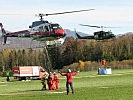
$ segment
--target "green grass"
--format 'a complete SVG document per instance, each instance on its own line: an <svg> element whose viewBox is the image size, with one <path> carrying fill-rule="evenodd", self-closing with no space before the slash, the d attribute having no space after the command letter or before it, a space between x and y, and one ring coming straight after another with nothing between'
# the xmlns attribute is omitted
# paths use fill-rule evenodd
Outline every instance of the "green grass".
<svg viewBox="0 0 133 100"><path fill-rule="evenodd" d="M74 95L70 93L68 96L66 95L65 88L65 81L66 81L65 77L62 77L60 76L59 90L53 91L45 90L47 91L41 91L41 85L40 80L24 81L25 82L19 81L14 81L12 77L11 81L12 80L11 82L6 82L5 79L7 78L0 78L0 100L44 100L42 99L51 100L133 100L133 69L130 69L126 70L113 70L113 74L111 75L97 75L97 71L81 72L76 76L74 77L73 84L75 89L75 93Z"/></svg>

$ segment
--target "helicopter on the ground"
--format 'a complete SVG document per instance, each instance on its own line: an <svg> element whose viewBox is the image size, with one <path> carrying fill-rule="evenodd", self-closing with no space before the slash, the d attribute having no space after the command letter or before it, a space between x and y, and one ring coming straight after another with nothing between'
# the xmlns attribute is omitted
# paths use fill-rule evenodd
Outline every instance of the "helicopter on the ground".
<svg viewBox="0 0 133 100"><path fill-rule="evenodd" d="M49 38L52 38L52 40L55 39L53 40L57 39L62 38L66 36L66 33L64 29L57 23L51 23L45 20L43 20L43 16L56 15L60 14L73 13L77 12L90 11L95 9L87 9L85 10L71 11L67 12L55 13L48 14L44 14L40 13L38 16L41 18L39 19L41 20L32 22L32 25L28 27L31 29L27 30L24 30L16 32L6 32L4 28L3 27L2 23L0 23L1 30L2 32L2 36L4 39L4 44L6 44L7 38L8 37L32 37L34 41L35 40L41 40L39 39L44 38L46 39L43 39L44 40L46 41L47 40L46 38L48 38L49 41Z"/></svg>
<svg viewBox="0 0 133 100"><path fill-rule="evenodd" d="M79 39L95 39L95 40L106 40L106 39L112 39L115 38L115 35L111 31L103 31L103 28L114 28L114 27L105 27L105 26L91 26L91 25L84 25L84 24L80 24L81 26L87 26L87 27L96 27L96 28L101 28L101 31L94 32L94 35L91 36L84 36L82 37L82 36L80 36L78 33L76 33L77 36ZM115 27L116 28L116 27Z"/></svg>

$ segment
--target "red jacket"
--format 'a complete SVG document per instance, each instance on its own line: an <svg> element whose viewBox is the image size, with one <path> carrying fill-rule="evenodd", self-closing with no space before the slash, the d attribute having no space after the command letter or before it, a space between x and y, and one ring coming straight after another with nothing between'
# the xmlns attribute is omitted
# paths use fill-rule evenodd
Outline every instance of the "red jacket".
<svg viewBox="0 0 133 100"><path fill-rule="evenodd" d="M72 82L73 78L71 78L79 73L77 72L71 72L69 73L59 73L63 76L66 76L67 80L67 82Z"/></svg>
<svg viewBox="0 0 133 100"><path fill-rule="evenodd" d="M57 75L54 75L53 80L57 82L59 82L59 79Z"/></svg>

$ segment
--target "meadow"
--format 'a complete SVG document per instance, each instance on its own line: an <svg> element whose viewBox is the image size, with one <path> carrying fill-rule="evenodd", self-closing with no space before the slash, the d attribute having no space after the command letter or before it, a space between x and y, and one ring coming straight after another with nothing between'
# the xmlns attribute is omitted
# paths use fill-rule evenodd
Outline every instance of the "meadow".
<svg viewBox="0 0 133 100"><path fill-rule="evenodd" d="M73 83L75 90L75 94L72 94L70 89L70 94L68 95L66 95L65 85L66 79L65 77L59 75L60 81L58 90L48 91L50 90L42 91L41 92L41 88L42 86L40 80L22 81L15 81L12 77L10 82L6 82L6 77L1 77L0 80L0 100L45 100L43 99L48 100L133 100L133 69L127 69L123 70L113 70L111 75L97 75L97 71L79 72L79 74L78 75L74 77Z"/></svg>

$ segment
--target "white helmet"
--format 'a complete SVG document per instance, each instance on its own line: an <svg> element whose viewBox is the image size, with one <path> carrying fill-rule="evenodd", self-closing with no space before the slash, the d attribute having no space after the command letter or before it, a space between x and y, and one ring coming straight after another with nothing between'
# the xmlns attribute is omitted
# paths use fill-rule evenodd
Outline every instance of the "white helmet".
<svg viewBox="0 0 133 100"><path fill-rule="evenodd" d="M69 68L68 70L69 74L71 71Z"/></svg>

